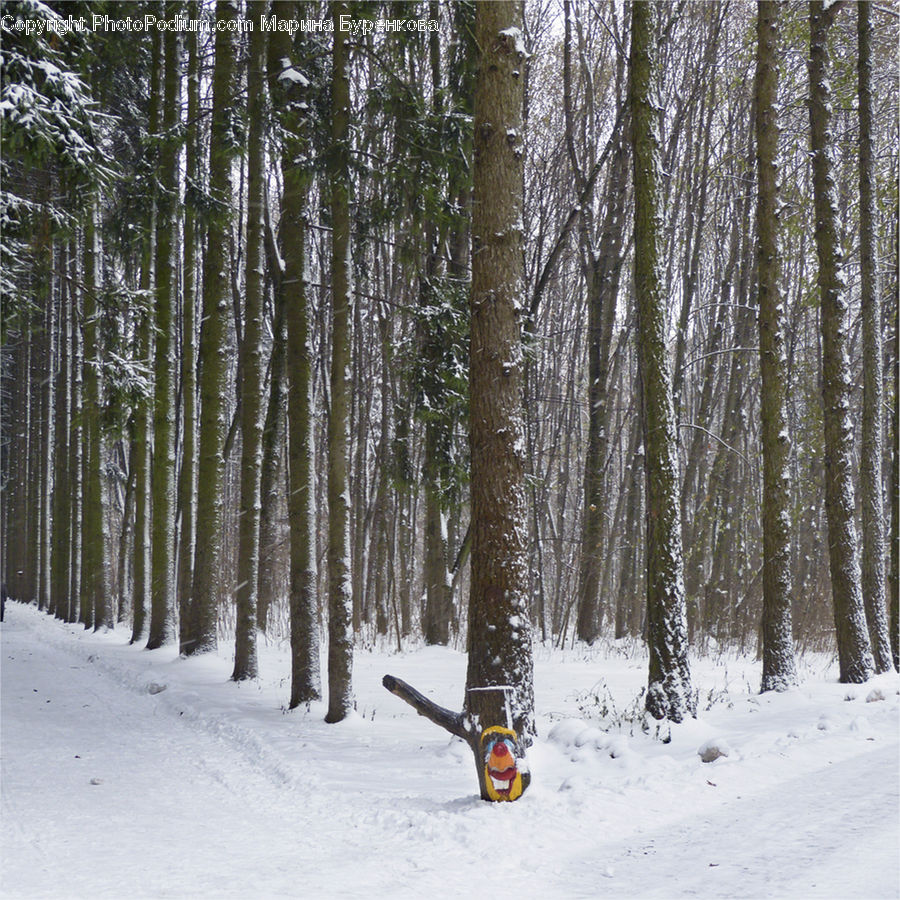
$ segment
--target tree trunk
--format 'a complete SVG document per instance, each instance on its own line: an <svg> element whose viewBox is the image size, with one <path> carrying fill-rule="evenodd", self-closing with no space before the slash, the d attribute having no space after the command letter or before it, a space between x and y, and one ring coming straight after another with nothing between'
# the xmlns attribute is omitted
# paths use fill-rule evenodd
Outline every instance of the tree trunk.
<svg viewBox="0 0 900 900"><path fill-rule="evenodd" d="M787 429L787 386L785 348L784 298L779 283L782 260L779 236L778 205L778 127L776 109L778 86L778 4L758 2L757 9L756 124L758 175L757 214L757 272L758 276L760 365L762 381L761 406L763 466L763 668L761 690L784 691L797 682L793 648L791 610L792 599L790 525L790 445Z"/></svg>
<svg viewBox="0 0 900 900"><path fill-rule="evenodd" d="M657 39L655 2L632 3L631 102L635 203L635 290L637 303L639 376L641 384L647 496L647 604L650 663L646 708L653 717L679 722L696 711L687 657L687 639L676 454L677 448L671 374L665 337L666 308L659 255L660 239L660 177L655 50Z"/></svg>
<svg viewBox="0 0 900 900"><path fill-rule="evenodd" d="M285 414L288 398L285 388L286 372L286 340L283 274L278 267L279 259L273 258L268 262L273 282L273 340L269 366L270 370L268 402L262 436L262 456L260 478L261 511L260 516L260 552L257 594L257 627L265 634L269 624L269 610L276 599L281 576L276 564L281 558L278 551L281 532L279 517L283 485L279 477L285 440Z"/></svg>
<svg viewBox="0 0 900 900"><path fill-rule="evenodd" d="M890 540L890 578L889 582L891 643L894 667L900 670L900 353L900 322L897 314L900 310L896 306L893 325L893 410L891 416L891 444L892 450L890 504L891 517Z"/></svg>
<svg viewBox="0 0 900 900"><path fill-rule="evenodd" d="M328 672L329 696L326 723L336 723L346 718L352 707L352 663L353 659L352 598L350 591L350 546L347 471L349 439L348 431L351 276L350 243L350 135L349 124L350 100L347 45L344 32L337 28L333 34L332 107L332 142L329 174L332 221L332 355L330 377L331 407L328 422L328 637ZM332 15L336 21L348 11L344 2L335 2Z"/></svg>
<svg viewBox="0 0 900 900"><path fill-rule="evenodd" d="M108 603L108 580L105 518L103 509L101 417L99 371L100 346L96 298L99 287L99 249L96 228L97 212L96 203L93 199L89 205L85 230L83 335L84 347L82 363L84 387L83 426L84 451L82 466L81 605L80 621L87 627L99 628L111 626Z"/></svg>
<svg viewBox="0 0 900 900"><path fill-rule="evenodd" d="M279 31L271 37L268 60L270 88L284 130L281 160L284 183L281 228L284 271L276 288L284 296L275 302L283 304L286 323L286 368L288 380L288 508L290 539L290 599L291 683L290 709L321 697L315 531L315 482L313 474L312 363L310 344L310 315L305 283L306 199L310 184L310 173L302 161L307 153L307 129L304 116L303 81L286 77L285 62L293 59L289 35ZM296 4L281 1L273 6L276 14L287 19L296 17Z"/></svg>
<svg viewBox="0 0 900 900"><path fill-rule="evenodd" d="M857 536L854 520L855 501L852 473L852 444L853 428L850 416L850 386L847 338L847 302L838 229L838 211L832 160L830 61L827 47L828 35L837 7L826 7L822 0L812 0L809 5L810 33L809 79L810 87L810 143L812 159L818 274L821 307L823 411L825 447L825 504L828 523L829 556L841 682L862 683L872 675L874 667L863 606Z"/></svg>
<svg viewBox="0 0 900 900"><path fill-rule="evenodd" d="M81 579L81 548L82 544L81 521L83 503L82 490L82 464L85 429L82 416L83 404L83 341L79 324L83 315L82 291L74 289L74 285L78 284L81 273L79 266L78 241L74 239L70 243L72 266L72 292L70 300L72 323L71 334L72 338L70 368L71 427L69 447L69 468L71 493L70 526L70 577L68 590L69 598L66 622L73 623L77 621Z"/></svg>
<svg viewBox="0 0 900 900"><path fill-rule="evenodd" d="M885 592L885 546L882 471L883 442L882 437L882 317L876 258L874 226L875 211L871 77L871 3L857 3L858 31L858 97L859 101L860 241L861 306L863 341L863 389L862 434L860 452L860 484L862 519L862 593L876 673L893 670Z"/></svg>
<svg viewBox="0 0 900 900"><path fill-rule="evenodd" d="M525 300L523 242L523 161L522 138L526 52L522 30L524 10L521 0L506 0L476 6L476 43L480 50L475 90L470 369L471 524L472 538L465 714L475 721L480 734L493 725L510 727L523 745L529 744L534 733L533 670L528 590L529 586L523 407L523 354L521 331ZM481 751L473 745L482 798L492 800Z"/></svg>
<svg viewBox="0 0 900 900"><path fill-rule="evenodd" d="M179 55L177 34L169 29L164 36L164 72L162 134L160 154L160 180L163 187L157 208L156 283L153 424L153 448L151 478L152 509L150 618L147 649L159 648L172 639L174 606L173 595L175 435L173 316L173 308L177 295L174 248L178 226L176 204L179 192L178 156L175 131L178 120ZM166 18L174 18L178 4L168 0L166 7Z"/></svg>
<svg viewBox="0 0 900 900"><path fill-rule="evenodd" d="M452 711L438 705L403 681L393 676L385 675L382 682L386 689L412 706L418 713L467 743L474 754L482 800L490 801L513 801L519 798L529 785L531 777L525 757L526 747L513 728L495 725L480 728L470 713ZM478 694L508 696L507 691L501 687L482 689ZM505 704L500 700L501 716ZM509 722L509 709L507 705L507 722Z"/></svg>
<svg viewBox="0 0 900 900"><path fill-rule="evenodd" d="M598 255L589 249L592 262L588 276L588 440L585 459L583 520L578 587L578 614L576 634L589 643L599 636L603 615L600 603L600 587L603 565L602 544L608 499L604 491L604 473L609 445L609 396L612 386L610 371L612 340L621 268L621 256L626 223L625 198L627 187L627 151L624 137L617 146L608 183L608 203Z"/></svg>
<svg viewBox="0 0 900 900"><path fill-rule="evenodd" d="M424 564L425 604L423 619L423 631L426 644L447 645L450 640L452 615L445 516L445 476L449 423L439 415L445 399L442 378L444 349L440 327L434 314L441 300L436 294L439 272L439 246L442 235L432 211L426 204L423 233L424 251L424 266L419 275L419 339L423 373L420 380L425 406L425 432L422 480L425 501ZM431 75L431 115L436 122L443 116L439 35L433 31L429 36L429 67ZM439 179L437 202L447 202L448 180L436 165L438 172L425 176L431 179ZM442 160L441 147L434 145L436 137L432 136L426 161Z"/></svg>
<svg viewBox="0 0 900 900"><path fill-rule="evenodd" d="M9 453L10 483L7 501L8 509L7 533L10 539L5 548L9 597L24 602L24 587L26 515L26 487L28 483L28 400L30 383L28 325L26 314L22 312L19 316L17 342L14 354L13 376L17 389L12 391L10 448Z"/></svg>
<svg viewBox="0 0 900 900"><path fill-rule="evenodd" d="M58 364L55 389L54 464L52 507L52 530L50 598L51 611L59 618L66 621L70 602L69 587L71 556L71 484L69 480L71 408L71 387L70 352L72 323L71 306L72 289L69 283L68 242L63 242L60 248L60 299Z"/></svg>
<svg viewBox="0 0 900 900"><path fill-rule="evenodd" d="M150 594L148 579L150 574L149 487L150 454L149 450L150 422L149 402L145 396L138 396L133 410L134 480L134 527L132 621L131 644L143 640L147 619L147 605ZM138 319L135 329L135 357L149 372L152 344L150 295L153 285L153 265L156 236L156 191L154 185L149 213L145 222L140 278L141 303L137 313ZM162 37L159 31L154 30L152 37L148 122L148 133L154 135L159 131L160 113L160 76L162 61Z"/></svg>
<svg viewBox="0 0 900 900"><path fill-rule="evenodd" d="M225 338L224 327L228 317L229 285L228 261L224 252L228 242L230 210L232 200L231 161L234 151L230 114L233 97L232 77L234 50L232 32L228 30L236 18L237 11L231 0L216 0L215 62L212 83L212 118L210 140L210 193L215 207L210 217L203 271L203 307L198 358L200 373L200 400L196 544L191 623L182 651L188 655L216 649L218 605L224 582L224 451L226 427L224 401L227 386L224 353Z"/></svg>
<svg viewBox="0 0 900 900"><path fill-rule="evenodd" d="M266 33L260 30L250 32L247 76L249 129L248 144L246 270L243 339L240 349L242 374L241 385L241 425L242 439L239 536L237 571L235 664L232 677L235 681L258 677L256 639L259 559L260 489L262 430L262 337L264 264L263 225L265 136L263 127Z"/></svg>
<svg viewBox="0 0 900 900"><path fill-rule="evenodd" d="M176 595L179 613L179 647L183 652L189 640L191 621L191 602L196 526L196 377L196 317L198 286L197 277L198 232L193 196L189 196L185 204L184 227L181 384L182 402L182 457L178 488L179 492L180 527ZM196 191L199 175L198 120L199 112L199 57L197 31L187 34L188 56L187 89L188 93L187 123L185 137L186 151L185 158L186 194ZM194 0L189 5L189 18L199 18L198 3Z"/></svg>
<svg viewBox="0 0 900 900"><path fill-rule="evenodd" d="M39 438L38 442L39 458L39 489L36 497L38 509L38 541L37 596L39 609L50 609L50 565L51 479L53 452L52 436L53 428L54 379L53 375L55 363L54 336L56 329L56 307L53 289L54 261L54 249L48 233L46 256L39 264L46 267L46 290L44 294L44 314L40 358L41 364Z"/></svg>

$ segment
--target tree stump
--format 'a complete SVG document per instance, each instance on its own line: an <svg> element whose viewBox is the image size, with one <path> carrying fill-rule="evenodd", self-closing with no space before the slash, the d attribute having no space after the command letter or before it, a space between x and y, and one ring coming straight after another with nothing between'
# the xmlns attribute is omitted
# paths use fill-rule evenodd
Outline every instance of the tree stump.
<svg viewBox="0 0 900 900"><path fill-rule="evenodd" d="M530 772L527 764L525 743L512 727L507 699L510 689L507 685L469 689L470 701L467 712L455 712L440 706L400 679L390 675L384 675L383 684L386 689L412 706L418 713L466 742L473 752L481 799L494 802L514 801L522 795L530 783Z"/></svg>

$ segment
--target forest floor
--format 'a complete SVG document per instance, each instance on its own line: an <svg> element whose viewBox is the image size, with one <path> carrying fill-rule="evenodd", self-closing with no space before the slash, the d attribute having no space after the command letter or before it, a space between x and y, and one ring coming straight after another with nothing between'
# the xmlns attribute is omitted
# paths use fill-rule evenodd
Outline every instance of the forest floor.
<svg viewBox="0 0 900 900"><path fill-rule="evenodd" d="M535 647L535 683L539 736L529 754L533 785L516 804L480 802L470 750L381 688L382 674L394 673L451 709L461 706L466 657L451 649L356 653L354 680L358 712L340 725L323 724L324 704L288 713L288 649L285 643L260 646L260 680L230 683L231 645L198 659L179 659L174 646L151 652L129 645L127 632L92 633L56 621L33 608L10 601L0 633L2 804L0 895L5 898L183 897L188 898L470 897L488 893L511 897L896 898L900 893L900 787L900 692L896 674L855 687L837 684L835 665L822 655L803 658L803 685L785 694L758 696L759 663L727 654L691 661L700 699L698 719L673 727L667 744L634 720L647 663L640 651L616 644L560 651ZM697 750L712 743L729 754L703 764Z"/></svg>

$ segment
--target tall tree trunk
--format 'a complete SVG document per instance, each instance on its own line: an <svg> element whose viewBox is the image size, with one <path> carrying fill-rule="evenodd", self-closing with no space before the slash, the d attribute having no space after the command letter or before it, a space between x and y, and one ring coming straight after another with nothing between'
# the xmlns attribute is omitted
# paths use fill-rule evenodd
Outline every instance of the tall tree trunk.
<svg viewBox="0 0 900 900"><path fill-rule="evenodd" d="M96 630L112 625L108 603L108 581L105 518L103 508L101 416L99 370L100 349L97 296L99 285L99 256L96 200L92 199L89 205L84 240L84 297L83 320L84 349L82 363L84 387L83 426L81 564L81 623Z"/></svg>
<svg viewBox="0 0 900 900"><path fill-rule="evenodd" d="M784 298L779 284L782 260L779 236L778 207L778 127L777 118L779 5L769 2L758 2L757 8L756 122L758 177L757 212L757 272L758 276L760 365L762 382L761 407L763 466L763 668L761 690L784 691L797 682L793 650L791 611L792 599L790 525L790 443L787 430L787 387L785 345Z"/></svg>
<svg viewBox="0 0 900 900"><path fill-rule="evenodd" d="M81 273L77 239L73 239L70 243L71 275L70 285L72 289L70 298L72 325L71 330L70 388L71 410L71 427L69 447L69 466L71 494L70 523L70 577L68 589L69 600L66 621L71 624L78 620L81 577L81 549L82 543L81 520L83 503L82 490L82 461L84 452L83 393L83 340L79 324L83 314L83 292L73 286L79 283Z"/></svg>
<svg viewBox="0 0 900 900"><path fill-rule="evenodd" d="M352 598L350 594L350 549L348 495L347 490L349 375L349 315L351 302L349 128L350 101L347 48L344 32L335 29L332 64L332 144L329 171L332 231L332 356L330 377L331 407L328 422L328 590L329 594L328 657L329 698L326 722L333 723L343 720L349 714L352 703ZM336 23L347 10L345 2L335 2L332 15Z"/></svg>
<svg viewBox="0 0 900 900"><path fill-rule="evenodd" d="M238 13L231 0L216 0L215 61L212 84L212 114L209 169L210 191L215 207L209 221L203 271L203 303L198 360L200 371L200 400L196 544L191 623L181 652L192 654L216 649L218 604L223 588L224 542L224 451L226 427L224 400L227 384L224 354L224 326L227 321L230 283L226 253L232 197L231 162L234 150L231 128L231 108L234 98L232 81L234 44L230 28Z"/></svg>
<svg viewBox="0 0 900 900"><path fill-rule="evenodd" d="M477 4L475 34L480 53L476 79L474 115L474 190L473 194L470 368L471 529L472 539L465 711L482 733L489 727L507 724L527 746L534 735L533 669L530 619L523 407L523 353L521 333L525 299L523 241L523 160L522 139L526 53L522 30L524 12L522 0ZM491 798L484 760L475 753L482 798Z"/></svg>
<svg viewBox="0 0 900 900"><path fill-rule="evenodd" d="M388 563L391 550L390 532L389 499L391 492L391 469L390 418L391 408L389 392L390 374L389 368L390 352L390 319L383 304L378 312L378 322L381 345L381 377L380 382L381 404L381 425L378 452L379 462L373 521L373 532L375 544L373 559L375 579L374 594L376 635L387 635L389 631L389 608L390 594L394 588L388 570ZM400 633L397 638L400 647Z"/></svg>
<svg viewBox="0 0 900 900"><path fill-rule="evenodd" d="M39 439L39 488L37 496L38 510L38 545L37 596L39 609L50 609L51 488L53 449L52 443L54 420L52 413L54 401L54 368L55 364L54 337L56 330L56 307L53 288L54 260L53 244L48 235L47 251L44 263L46 267L46 290L44 296L44 315L40 357L41 361Z"/></svg>
<svg viewBox="0 0 900 900"><path fill-rule="evenodd" d="M290 537L291 709L321 697L315 531L315 498L312 390L313 364L310 345L310 314L305 282L306 268L306 199L310 184L310 172L303 162L307 152L307 127L305 117L304 80L289 77L285 68L293 58L290 38L284 31L272 34L268 58L270 90L283 126L283 140L281 160L284 181L281 230L284 271L275 287L285 295L275 303L283 303L286 323L286 367L288 379L288 508ZM300 16L296 4L279 1L272 7L276 14L287 19Z"/></svg>
<svg viewBox="0 0 900 900"><path fill-rule="evenodd" d="M157 210L155 334L153 420L153 447L151 477L152 510L150 619L147 649L158 649L173 638L173 596L175 427L174 388L173 306L177 297L174 251L178 224L176 211L179 193L178 156L175 131L178 120L179 54L177 33L169 29L163 37L164 63L162 135L159 170L162 187ZM165 6L167 19L174 18L178 5L171 0Z"/></svg>
<svg viewBox="0 0 900 900"><path fill-rule="evenodd" d="M131 643L137 643L143 639L147 621L147 605L150 594L150 508L149 485L150 461L150 412L148 398L138 396L133 413L134 481L134 525L132 623ZM154 185L150 211L144 224L145 230L140 277L141 305L135 330L135 356L149 371L152 348L151 311L149 296L152 289L156 232L156 213L157 197ZM155 136L159 130L160 116L160 79L162 63L162 37L159 31L153 30L152 37L150 82L148 118L148 132Z"/></svg>
<svg viewBox="0 0 900 900"><path fill-rule="evenodd" d="M853 428L849 413L851 399L847 339L847 301L838 228L838 208L833 174L831 121L832 116L828 35L838 7L814 0L809 5L810 35L809 77L810 89L810 144L812 158L816 241L818 260L818 282L821 304L823 409L825 448L825 502L828 527L830 569L841 682L864 683L872 674L874 665L871 652L862 597L857 535L854 520L855 499L852 472L852 446Z"/></svg>
<svg viewBox="0 0 900 900"><path fill-rule="evenodd" d="M265 634L268 627L269 610L276 599L281 577L276 564L280 557L278 550L280 533L279 512L283 485L279 478L285 441L285 412L288 402L285 386L286 376L286 336L283 276L277 258L268 260L273 282L273 336L270 360L269 392L265 420L262 433L260 484L260 510L259 569L257 583L257 627Z"/></svg>
<svg viewBox="0 0 900 900"><path fill-rule="evenodd" d="M241 392L241 421L242 439L237 601L234 681L258 676L256 644L259 555L260 481L262 433L262 337L264 264L263 225L265 136L263 126L265 95L264 75L266 42L266 32L255 30L250 33L247 78L249 131L248 140L246 275L243 339L240 350L242 369Z"/></svg>
<svg viewBox="0 0 900 900"><path fill-rule="evenodd" d="M616 148L608 181L608 203L599 250L595 256L586 237L591 262L588 279L588 440L585 459L583 513L577 602L578 610L576 635L589 643L599 636L603 615L600 599L600 586L604 563L602 547L608 500L604 490L604 470L609 449L609 397L612 386L610 371L612 341L621 268L621 256L625 230L625 197L627 189L627 147L624 136Z"/></svg>
<svg viewBox="0 0 900 900"><path fill-rule="evenodd" d="M893 407L891 417L891 444L892 450L890 504L891 519L890 536L890 577L889 581L891 646L894 666L900 671L900 353L900 310L896 305L893 326ZM897 232L895 231L895 250Z"/></svg>
<svg viewBox="0 0 900 900"><path fill-rule="evenodd" d="M59 619L67 620L70 600L69 587L71 552L71 485L69 477L70 452L71 394L70 350L72 322L71 307L72 288L69 283L69 242L63 242L60 248L60 281L59 350L55 392L54 465L52 507L52 529L50 599L51 610Z"/></svg>
<svg viewBox="0 0 900 900"><path fill-rule="evenodd" d="M195 511L196 503L196 318L198 287L197 277L198 233L192 195L185 204L184 225L183 260L181 392L182 396L182 457L178 489L178 505L181 520L176 581L176 601L179 613L179 647L183 653L189 640L196 523ZM188 59L187 84L188 97L187 120L185 134L186 153L185 158L186 192L192 194L197 190L199 177L198 117L199 113L199 57L197 31L187 33ZM189 4L189 18L199 18L198 2L192 0Z"/></svg>
<svg viewBox="0 0 900 900"><path fill-rule="evenodd" d="M862 434L860 452L860 484L862 519L862 593L876 673L893 670L885 592L885 546L882 471L883 442L882 437L882 317L876 258L874 223L875 212L871 77L871 3L861 2L857 4L858 34L859 160L860 184L860 259L863 347L863 389Z"/></svg>
<svg viewBox="0 0 900 900"><path fill-rule="evenodd" d="M23 311L19 316L17 341L14 352L13 378L16 389L12 390L10 447L9 454L10 481L9 492L6 502L8 506L7 533L10 539L5 547L7 588L10 596L17 600L25 600L23 594L26 542L24 538L26 530L26 487L28 483L27 455L28 437L28 387L30 383L28 359L28 337L29 329L26 316Z"/></svg>
<svg viewBox="0 0 900 900"><path fill-rule="evenodd" d="M695 712L688 661L679 499L677 480L677 440L672 391L672 378L665 337L666 308L660 262L660 173L656 78L657 11L655 2L632 3L631 102L635 204L635 290L637 303L639 376L641 384L647 495L647 604L650 662L646 708L653 717L678 722Z"/></svg>
<svg viewBox="0 0 900 900"><path fill-rule="evenodd" d="M440 301L436 294L439 265L440 231L430 210L426 208L424 230L424 268L419 277L419 301L421 312L419 322L422 359L425 369L422 386L428 411L426 418L422 477L425 499L424 560L425 604L423 619L423 633L427 644L447 645L450 639L452 614L445 518L445 448L449 443L444 432L449 426L431 411L439 408L443 401L442 368L443 347L438 325L432 314ZM439 35L436 31L429 34L429 67L431 75L431 116L439 122L443 114ZM450 186L441 179L439 198L443 199ZM439 153L443 148L431 146L430 151Z"/></svg>

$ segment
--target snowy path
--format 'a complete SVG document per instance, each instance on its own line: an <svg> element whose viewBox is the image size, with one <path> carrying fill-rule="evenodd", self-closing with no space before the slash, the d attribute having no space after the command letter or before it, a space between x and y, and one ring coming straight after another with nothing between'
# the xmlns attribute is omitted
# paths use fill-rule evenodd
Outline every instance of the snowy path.
<svg viewBox="0 0 900 900"><path fill-rule="evenodd" d="M825 684L763 701L749 695L681 729L668 746L644 737L613 737L616 756L585 741L546 740L553 723L546 714L531 758L536 784L517 804L484 805L475 796L469 752L383 693L377 678L386 670L438 688L440 701L457 694L464 658L448 650L395 657L360 654L356 679L362 717L336 727L321 724L321 710L284 716L278 706L282 680L239 686L228 683L225 654L202 661L180 661L171 649L149 653L127 646L124 634L92 635L60 624L31 609L13 603L0 633L2 692L2 897L316 897L469 897L489 887L518 897L774 897L893 898L898 896L898 758L896 678L882 681L886 702L865 703L866 687L848 701L841 685ZM588 688L596 672L585 663L549 659L538 664L538 706L568 714L575 681ZM728 734L732 756L704 767L695 748L712 733ZM626 679L640 679L639 667L604 660L590 664ZM158 694L147 691L154 682L167 688Z"/></svg>
<svg viewBox="0 0 900 900"><path fill-rule="evenodd" d="M3 714L2 805L4 828L3 886L8 891L23 883L36 893L55 896L189 895L202 893L245 895L255 881L288 892L303 882L296 876L314 861L305 851L311 838L289 792L249 766L238 750L153 708L152 696L140 697L124 689L110 689L109 678L88 663L74 665L47 646L9 624L3 631Z"/></svg>
<svg viewBox="0 0 900 900"><path fill-rule="evenodd" d="M897 818L898 772L896 747L883 747L784 782L765 792L748 798L734 796L709 816L688 813L678 826L638 835L638 840L605 848L617 880L630 884L642 897L673 897L672 885L660 879L661 873L677 873L677 894L683 896L734 898L767 896L799 898L830 897L891 897L891 884L897 885L897 827L891 827ZM871 790L874 777L879 777L880 791Z"/></svg>

